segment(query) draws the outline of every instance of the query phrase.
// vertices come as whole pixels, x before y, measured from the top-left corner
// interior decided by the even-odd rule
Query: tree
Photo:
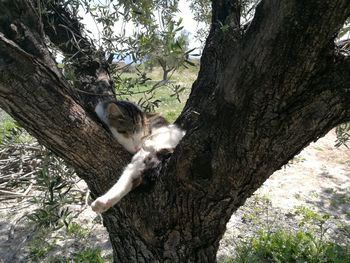
[[[334,44],[334,39],[350,13],[350,2],[346,0],[303,1],[293,0],[288,1],[264,0],[257,6],[255,15],[249,26],[242,27],[238,18],[240,14],[239,1],[217,0],[212,3],[212,23],[201,60],[201,68],[185,107],[176,122],[188,132],[171,157],[160,165],[160,178],[145,188],[136,189],[117,205],[103,214],[103,221],[109,233],[114,253],[114,262],[215,262],[215,255],[226,224],[233,212],[274,172],[305,147],[337,125],[350,120],[350,58],[348,51]],[[98,122],[91,110],[100,98],[113,97],[113,88],[105,55],[96,60],[94,45],[84,37],[78,21],[61,1],[50,1],[49,12],[41,17],[39,1],[15,1],[5,0],[0,2],[0,106],[43,144],[65,159],[88,184],[93,197],[99,196],[113,184],[131,157]],[[77,94],[75,87],[67,82],[51,56],[49,46],[59,48],[64,54],[76,54],[71,59],[80,79],[75,83],[86,92]],[[56,25],[54,31],[49,25]],[[74,37],[75,41],[67,41]]]
[[[144,46],[141,50],[145,50],[145,57],[146,63],[153,65],[159,65],[163,72],[162,81],[168,81],[169,73],[173,72],[186,63],[192,64],[188,59],[189,53],[194,50],[188,50],[189,41],[188,34],[183,29],[182,23],[182,19],[176,22],[174,21],[172,17],[166,17],[162,19],[162,25],[163,29],[159,30],[160,29],[155,30],[146,36],[141,37],[141,42],[145,42]]]

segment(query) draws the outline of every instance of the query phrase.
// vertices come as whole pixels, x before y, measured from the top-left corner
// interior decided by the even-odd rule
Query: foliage
[[[167,81],[169,77],[168,74],[176,70],[182,66],[186,66],[186,64],[193,65],[188,59],[189,55],[193,50],[188,50],[189,41],[187,32],[183,31],[182,18],[175,22],[172,17],[168,18],[161,17],[161,23],[158,30],[146,34],[141,37],[141,49],[146,51],[144,59],[147,66],[151,68],[155,65],[159,65],[163,71],[163,81]]]
[[[136,81],[141,78],[135,75],[140,73],[124,74],[119,81],[128,82],[124,85],[130,85],[130,89],[123,89],[123,85],[117,87],[118,99],[131,100],[135,102],[139,105],[146,111],[154,111],[155,109],[167,119],[172,122],[174,121],[180,113],[189,94],[190,87],[194,80],[198,71],[198,67],[192,67],[188,68],[182,68],[172,74],[172,78],[176,83],[170,82],[164,84],[160,89],[157,85],[158,82],[152,81],[148,81],[145,85]],[[149,76],[153,79],[159,79],[162,75],[162,71],[159,67],[155,67]]]
[[[151,79],[147,76],[146,71],[142,70],[143,64],[160,65],[164,72],[162,79],[168,80],[173,72],[186,64],[192,66],[192,62],[187,59],[191,50],[187,50],[188,42],[188,37],[181,23],[181,19],[175,22],[174,17],[178,10],[177,1],[121,1],[115,2],[107,0],[98,1],[86,0],[53,0],[41,2],[41,16],[45,16],[57,8],[56,6],[67,7],[78,21],[83,22],[83,16],[91,17],[96,25],[97,32],[93,32],[80,26],[84,40],[71,38],[64,45],[73,45],[79,52],[84,54],[96,61],[101,61],[107,57],[111,57],[110,72],[116,86],[117,93],[123,95],[127,94],[132,95],[134,91],[133,86],[138,85],[149,86],[148,83]],[[81,58],[76,61],[77,53],[71,54],[65,53],[63,60],[63,71],[66,77],[80,93],[81,80],[79,79],[80,71],[74,67],[75,63],[81,63]],[[158,105],[158,101],[151,96],[145,96],[140,104],[152,112]],[[130,67],[135,68],[138,74],[131,81],[126,81],[124,77],[125,69]],[[84,48],[83,41],[87,41],[93,46],[97,46],[97,51],[93,52]],[[166,85],[166,81],[159,81],[151,87],[158,90]],[[124,63],[133,59],[129,65]],[[51,47],[55,52],[57,47]],[[54,27],[53,22],[49,26]]]
[[[326,238],[326,233],[328,229],[325,226],[329,218],[327,214],[320,214],[306,207],[296,207],[295,214],[300,216],[299,229],[293,231],[280,228],[274,229],[268,223],[265,228],[260,229],[254,237],[245,240],[239,244],[236,248],[234,257],[225,259],[220,263],[248,263],[252,262],[261,263],[285,263],[304,262],[317,263],[321,262],[338,263],[350,262],[350,241],[345,245],[336,244]]]
[[[103,257],[101,255],[101,250],[99,249],[94,249],[90,248],[77,253],[74,257],[74,258],[73,262],[80,263],[92,262],[97,263],[105,263],[105,261]]]
[[[342,37],[346,36],[346,34],[350,33],[350,18],[348,18],[344,24],[344,25],[340,31],[338,35],[338,39],[342,38]]]
[[[49,238],[51,233],[44,228],[41,228],[35,233],[30,242],[28,247],[29,257],[33,262],[39,262],[62,263],[68,263],[72,262],[77,263],[103,263],[107,261],[102,257],[100,248],[95,248],[87,247],[81,248],[72,255],[67,255],[53,256],[54,252],[60,247],[57,243],[55,239]],[[86,230],[82,231],[85,233],[81,237],[81,233],[82,228],[79,228],[79,225],[75,224],[71,224],[67,230],[70,234],[74,234],[76,241],[74,242],[77,247],[79,247],[78,243],[80,242],[80,239],[85,238]],[[75,234],[80,233],[77,235]]]
[[[31,140],[30,136],[25,132],[23,128],[21,128],[12,118],[6,117],[0,124],[0,146],[2,145],[3,146],[7,144],[8,143],[17,143],[26,142]]]
[[[38,262],[43,258],[54,248],[54,244],[52,244],[46,240],[47,232],[46,230],[42,229],[40,229],[40,230],[36,232],[34,236],[29,245],[29,255],[32,260],[34,260]]]
[[[90,230],[86,229],[77,223],[73,222],[74,223],[69,224],[66,230],[68,235],[72,236],[76,238],[84,238],[88,236],[89,235],[89,231]]]
[[[255,237],[248,242],[237,247],[235,258],[224,261],[225,263],[234,262],[242,263],[259,262],[263,263],[274,262],[284,263],[301,262],[309,262],[311,263],[326,262],[342,263],[349,262],[350,258],[350,244],[348,247],[344,247],[331,242],[321,240],[312,233],[299,230],[298,232],[294,233],[284,230],[278,230],[277,232],[273,233],[262,231]]]
[[[64,226],[68,227],[71,220],[74,216],[67,205],[78,201],[79,196],[75,196],[71,189],[73,183],[72,176],[74,173],[72,169],[66,167],[63,161],[51,153],[48,153],[45,158],[40,172],[37,179],[37,188],[41,191],[39,195],[34,197],[31,201],[32,202],[39,206],[26,216],[29,219],[35,223],[37,227],[49,227],[53,229],[58,229]]]

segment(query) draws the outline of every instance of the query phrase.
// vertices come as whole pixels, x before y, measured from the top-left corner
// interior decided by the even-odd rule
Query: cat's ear
[[[124,117],[124,115],[120,108],[114,103],[110,103],[107,107],[107,116],[111,118],[111,117],[116,118],[120,117]]]

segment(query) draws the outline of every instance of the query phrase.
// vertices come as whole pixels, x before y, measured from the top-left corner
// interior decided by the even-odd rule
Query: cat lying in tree
[[[175,125],[170,125],[161,115],[144,113],[135,104],[125,101],[105,101],[98,104],[95,109],[97,115],[103,123],[107,125],[110,130],[119,143],[128,151],[135,154],[132,159],[123,172],[116,184],[106,193],[102,196],[96,199],[91,205],[93,211],[100,213],[104,212],[121,200],[127,194],[133,189],[141,184],[143,178],[142,174],[147,169],[149,165],[153,165],[160,162],[159,157],[159,153],[163,151],[172,152],[182,138],[186,133]]]

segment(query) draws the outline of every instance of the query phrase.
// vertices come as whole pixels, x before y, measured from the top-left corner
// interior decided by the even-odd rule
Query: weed
[[[343,211],[348,219],[349,217],[350,219],[350,211],[347,211],[343,210]]]
[[[38,226],[36,227],[51,227],[53,230],[61,228],[63,226],[67,227],[74,216],[67,205],[77,201],[72,193],[70,192],[72,183],[70,179],[73,174],[72,170],[67,168],[62,161],[52,154],[48,153],[43,163],[42,168],[37,178],[37,185],[41,193],[30,201],[40,206],[31,213],[26,216]]]
[[[28,247],[29,249],[29,257],[33,260],[38,261],[46,256],[54,248],[54,244],[49,243],[46,239],[47,233],[44,229],[39,229],[41,230],[37,231],[33,238],[30,242]]]
[[[333,192],[333,196],[331,201],[331,205],[337,208],[340,206],[350,203],[350,195],[347,193],[341,193]]]
[[[270,222],[268,221],[270,220],[269,215],[269,208],[271,205],[271,201],[269,197],[265,195],[254,195],[253,204],[253,208],[246,213],[243,214],[242,219],[244,221],[252,222],[254,224],[261,224],[266,223],[266,226],[268,226]],[[261,217],[263,213],[266,217],[266,222],[262,222]]]
[[[73,262],[80,263],[85,263],[89,262],[98,263],[104,263],[106,262],[104,258],[101,255],[101,250],[96,248],[89,248],[77,253],[74,257],[74,258]]]
[[[109,262],[109,259],[107,258],[102,257],[101,252],[101,250],[97,248],[87,248],[83,250],[76,253],[75,254],[72,258],[68,258],[60,256],[52,256],[46,261],[49,263],[104,263]]]
[[[345,236],[349,238],[350,241],[350,225],[343,224],[339,224],[338,227],[339,230],[342,231]]]
[[[293,263],[298,262],[319,263],[323,262],[334,263],[341,263],[350,262],[350,242],[348,241],[342,244],[337,244],[328,240],[326,236],[327,229],[326,225],[330,217],[326,214],[321,214],[309,208],[302,206],[295,208],[295,214],[299,216],[299,228],[295,230],[287,230],[280,227],[274,227],[267,217],[266,223],[259,222],[259,217],[263,212],[259,211],[259,213],[255,214],[255,207],[253,212],[247,215],[251,217],[254,215],[258,218],[254,219],[261,227],[253,237],[248,237],[239,243],[236,247],[234,256],[226,258],[219,263]],[[258,208],[269,211],[269,201],[259,200],[266,206]],[[347,226],[341,226],[344,232],[348,231]]]
[[[89,230],[85,228],[84,228],[78,224],[74,222],[70,224],[69,224],[66,230],[68,235],[72,236],[76,238],[86,238],[89,234]]]
[[[297,206],[295,210],[295,213],[298,215],[302,216],[302,220],[300,221],[300,225],[303,225],[311,223],[311,224],[315,224],[316,222],[320,222],[324,223],[325,221],[329,219],[329,215],[325,214],[320,214],[313,210],[304,206]]]
[[[318,198],[319,196],[319,194],[315,191],[311,191],[310,193],[310,197],[314,198]]]
[[[258,235],[247,242],[240,245],[236,248],[236,255],[232,258],[225,259],[222,263],[248,263],[252,262],[261,263],[268,263],[272,262],[285,263],[304,262],[317,263],[321,262],[340,263],[345,263],[350,262],[350,246],[342,246],[329,242],[318,239],[313,233],[300,231],[293,233],[289,231],[279,230],[277,232],[271,233],[264,231],[259,232]]]
[[[7,116],[0,124],[0,145],[6,147],[6,144],[13,143],[21,143],[28,142],[32,140],[33,140],[31,136],[28,135],[25,130],[18,125],[12,118],[8,117]]]

